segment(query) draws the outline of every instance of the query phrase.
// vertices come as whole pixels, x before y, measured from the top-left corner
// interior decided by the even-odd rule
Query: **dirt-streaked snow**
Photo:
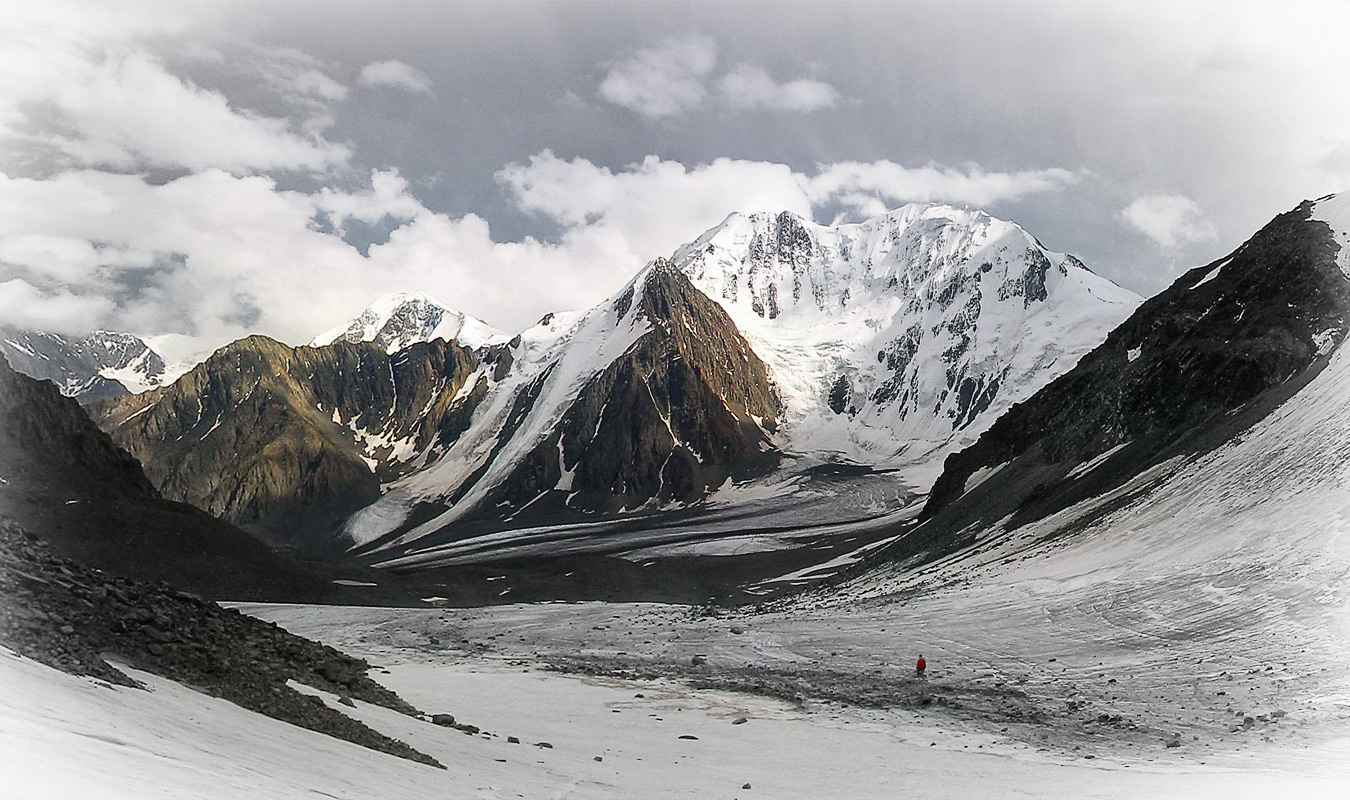
[[[1002,740],[996,735],[945,728],[913,713],[800,708],[785,702],[732,693],[692,690],[676,683],[576,677],[540,672],[501,659],[449,659],[410,652],[386,660],[387,671],[376,676],[428,712],[450,712],[488,733],[472,736],[361,703],[354,709],[326,702],[439,758],[449,769],[439,771],[271,720],[150,675],[135,673],[152,691],[113,687],[66,675],[0,650],[0,765],[7,799],[70,798],[362,798],[546,798],[771,797],[775,798],[992,797],[1076,798],[1149,796],[1333,797],[1344,776],[1346,750],[1321,746],[1291,763],[1263,755],[1213,766],[1071,759]],[[333,609],[292,609],[288,622],[323,620]]]

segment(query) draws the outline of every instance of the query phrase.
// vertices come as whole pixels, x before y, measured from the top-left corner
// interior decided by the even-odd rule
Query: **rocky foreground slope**
[[[404,744],[389,738],[287,686],[289,679],[337,694],[350,702],[354,698],[413,715],[417,710],[365,675],[371,665],[266,623],[161,584],[151,584],[112,576],[55,556],[41,540],[10,521],[0,520],[0,646],[75,675],[89,675],[115,684],[137,685],[107,659],[175,680],[257,712],[377,750],[435,766],[441,764]]]
[[[287,600],[317,600],[331,594],[330,582],[308,566],[275,551],[251,535],[192,506],[163,499],[144,474],[139,464],[93,424],[75,400],[60,395],[53,384],[19,375],[0,362],[0,515],[23,525],[50,543],[58,554],[88,566],[148,581],[166,580],[203,596]]]

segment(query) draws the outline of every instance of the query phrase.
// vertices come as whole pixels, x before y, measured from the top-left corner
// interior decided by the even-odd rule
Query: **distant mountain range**
[[[165,379],[165,362],[142,339],[129,334],[98,330],[82,338],[70,338],[52,334],[0,326],[0,355],[13,369],[28,376],[52,381],[64,395],[76,398],[82,403],[144,391],[160,385]]]
[[[221,350],[171,387],[101,403],[93,409],[99,424],[146,464],[148,475],[170,495],[309,547],[414,550],[466,530],[496,530],[692,508],[721,489],[768,483],[810,494],[811,478],[785,479],[816,463],[892,471],[895,485],[924,492],[948,454],[973,441],[998,415],[1070,368],[1138,305],[1140,298],[1093,273],[1074,258],[1047,250],[1021,228],[976,211],[916,203],[859,225],[820,226],[790,214],[734,216],[666,259],[655,260],[612,296],[589,311],[550,314],[514,337],[418,294],[385,296],[353,320],[295,349],[255,336]]]
[[[915,579],[912,565],[1067,541],[1121,515],[1152,514],[1177,480],[1209,493],[1219,506],[1260,504],[1261,480],[1278,487],[1288,515],[1301,518],[1289,498],[1325,494],[1336,481],[1340,347],[1350,325],[1350,194],[1308,202],[1278,217],[1227,257],[1191,271],[1147,303],[1094,274],[1073,257],[1048,251],[1018,226],[966,209],[914,204],[861,224],[827,227],[786,214],[736,216],[645,268],[606,300],[585,311],[552,314],[511,336],[422,295],[389,295],[352,321],[295,348],[258,335],[230,344],[172,384],[101,400],[87,407],[100,426],[141,461],[154,488],[280,542],[403,568],[420,568],[512,554],[639,553],[653,541],[689,542],[728,534],[742,547],[780,547],[797,527],[838,546],[865,531],[859,552],[831,559],[837,569],[859,559],[848,590],[870,594],[904,591]],[[7,347],[43,367],[67,357],[114,372],[153,362],[135,343],[104,333],[79,342],[9,331]],[[1293,425],[1314,442],[1308,465],[1290,456],[1301,444],[1278,432]],[[897,508],[924,501],[920,524],[907,528]],[[1217,458],[1232,475],[1196,470]],[[1215,488],[1243,474],[1248,489]],[[1266,463],[1286,466],[1260,480]]]

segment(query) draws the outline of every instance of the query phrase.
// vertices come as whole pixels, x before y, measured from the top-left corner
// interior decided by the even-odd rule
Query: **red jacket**
[[[924,671],[926,667],[926,663],[924,658],[920,657],[917,662],[916,669],[919,671]]]

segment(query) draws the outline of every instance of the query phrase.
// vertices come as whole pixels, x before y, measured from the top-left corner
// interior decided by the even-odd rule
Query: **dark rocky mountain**
[[[771,431],[781,407],[762,363],[721,308],[692,286],[685,276],[664,260],[655,262],[645,279],[622,294],[612,308],[618,326],[635,319],[650,323],[650,330],[586,384],[556,425],[480,503],[476,515],[490,514],[504,502],[515,508],[534,502],[539,510],[567,508],[606,512],[634,509],[647,503],[692,503],[733,476],[766,471],[777,463],[777,455],[757,418]]]
[[[212,597],[301,600],[322,598],[329,592],[327,581],[302,564],[277,553],[252,536],[189,505],[163,500],[134,459],[97,428],[74,400],[60,395],[53,384],[19,375],[0,362],[0,516],[20,524],[52,545],[56,553],[91,567],[147,581],[170,581],[185,589]]]
[[[1178,456],[1197,456],[1229,441],[1269,413],[1319,374],[1345,337],[1350,317],[1350,281],[1337,262],[1337,232],[1315,216],[1315,203],[1307,202],[1279,216],[1226,258],[1188,272],[1165,291],[1145,303],[1078,366],[1002,416],[973,446],[949,457],[922,513],[923,524],[877,558],[934,558],[971,542],[969,537],[999,521],[1009,530],[1048,516],[1087,498],[1107,498],[1094,515],[1077,520],[1080,527],[1149,489],[1109,494],[1154,466]]]
[[[477,396],[455,399],[466,380],[482,362],[470,350],[442,340],[417,344],[392,356],[375,344],[339,342],[323,348],[292,348],[260,335],[224,347],[169,387],[93,405],[90,412],[115,441],[141,460],[151,481],[168,497],[186,502],[240,525],[254,526],[276,540],[313,547],[331,538],[314,533],[330,533],[349,512],[372,502],[379,496],[380,481],[393,477],[408,465],[393,456],[397,447],[426,451],[443,435],[452,438]]]
[[[69,338],[57,335],[0,326],[0,354],[14,370],[31,377],[52,381],[65,394],[85,403],[126,394],[159,385],[165,377],[165,362],[143,340],[129,334],[98,330],[82,338]]]

